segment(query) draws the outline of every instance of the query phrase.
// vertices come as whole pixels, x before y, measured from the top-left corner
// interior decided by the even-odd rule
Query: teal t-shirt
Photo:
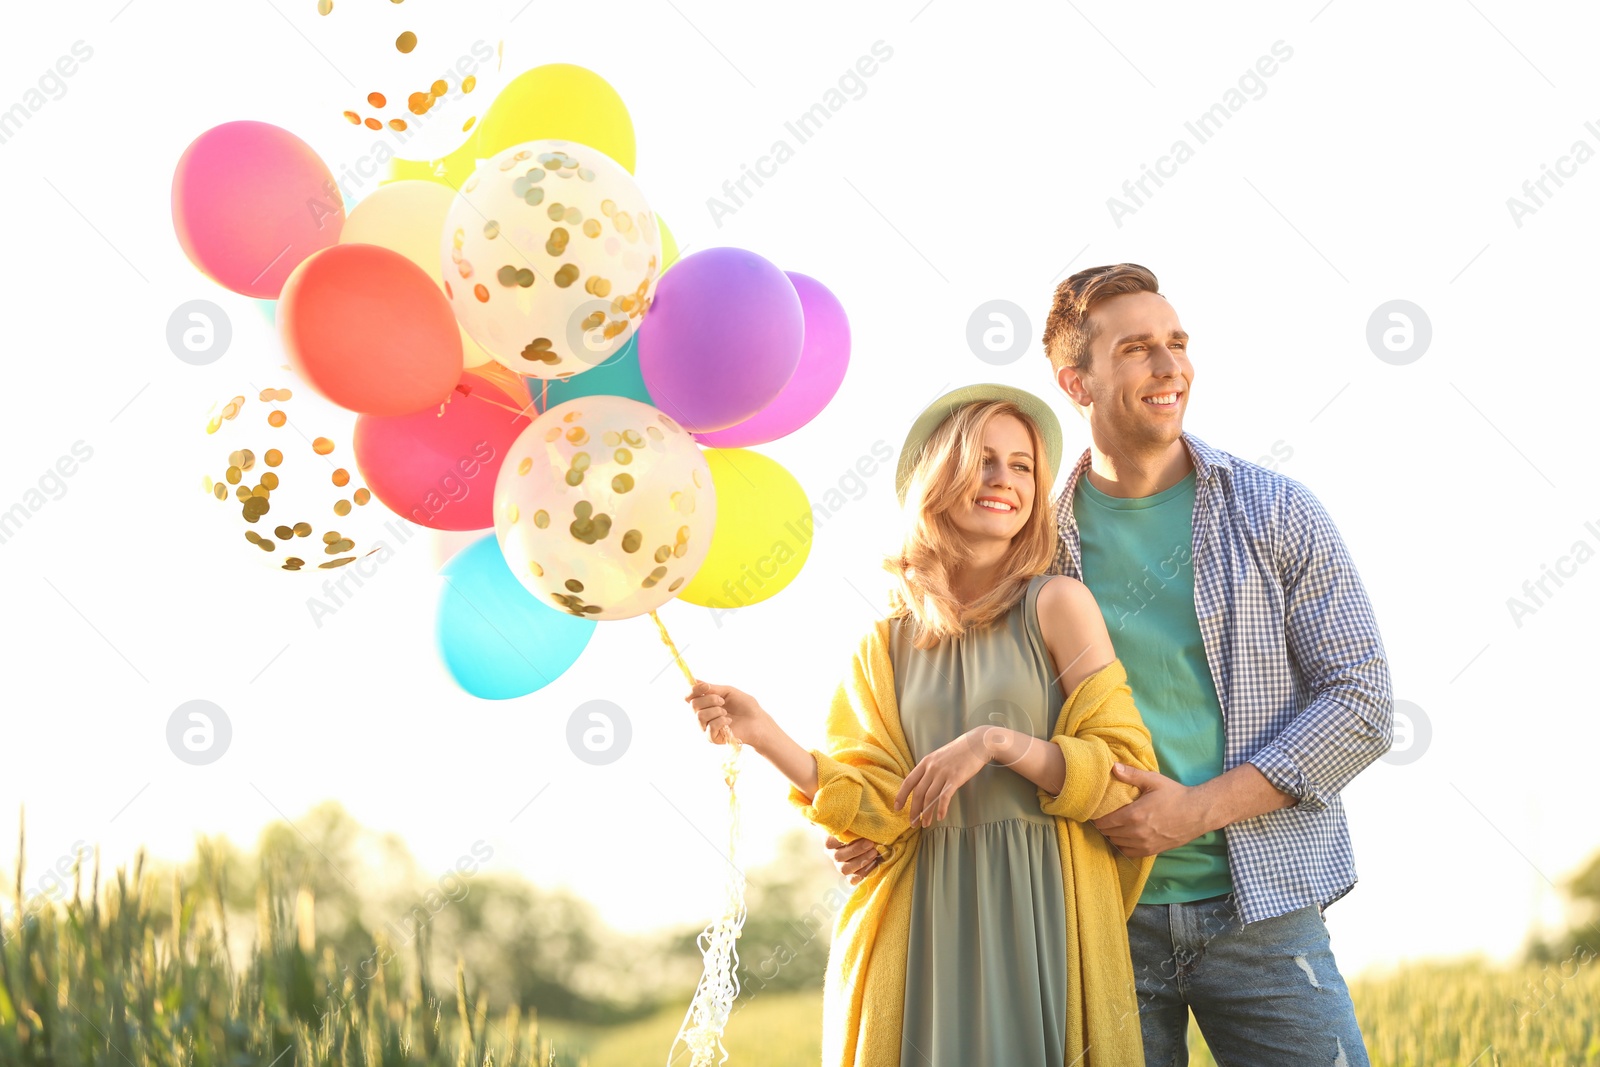
[[[1192,547],[1196,474],[1192,471],[1181,482],[1159,493],[1139,498],[1110,497],[1092,486],[1086,474],[1076,483],[1074,509],[1080,533],[1084,581],[1098,602],[1116,653],[1125,666],[1134,701],[1149,731],[1161,773],[1186,785],[1199,784],[1222,774],[1225,746],[1224,724],[1195,611]],[[1140,902],[1161,905],[1227,894],[1232,888],[1223,831],[1217,830],[1157,856]]]

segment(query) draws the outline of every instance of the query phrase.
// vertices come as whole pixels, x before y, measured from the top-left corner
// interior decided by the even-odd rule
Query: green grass
[[[763,1067],[816,1066],[821,1062],[821,989],[813,992],[764,993],[755,996],[734,1011],[722,1038],[729,1055],[728,1066],[759,1064]],[[689,1004],[686,998],[684,1005],[624,1026],[605,1028],[574,1027],[551,1019],[544,1024],[544,1032],[553,1038],[557,1046],[585,1059],[586,1067],[631,1067],[664,1065]],[[673,1067],[689,1067],[690,1057],[681,1044]]]
[[[412,963],[377,934],[361,957],[385,961],[363,986],[350,971],[356,960],[338,960],[297,918],[309,911],[309,895],[301,891],[293,901],[276,878],[262,880],[258,897],[256,941],[247,954],[234,954],[214,917],[221,912],[221,886],[187,887],[175,876],[163,893],[144,875],[142,851],[130,879],[122,869],[101,894],[97,869],[87,897],[77,883],[65,902],[23,901],[17,886],[18,909],[0,928],[0,1063],[10,1067],[260,1067],[616,1067],[664,1063],[689,1001],[626,1025],[599,1027],[528,1018],[515,1008],[494,1011],[458,963],[452,987],[436,993],[423,966],[422,938],[416,939]],[[1352,994],[1375,1067],[1482,1067],[1600,1065],[1600,964],[1590,955],[1550,964],[1500,968],[1476,961],[1430,963],[1351,983]],[[723,1037],[732,1064],[813,1067],[820,1061],[821,991],[756,993],[736,1010]],[[1196,1030],[1190,1028],[1194,1067],[1215,1067]]]
[[[121,868],[104,894],[98,893],[98,865],[86,899],[76,876],[73,895],[64,902],[23,898],[19,867],[15,911],[0,930],[0,1064],[18,1067],[336,1067],[478,1067],[490,1057],[497,1067],[545,1067],[576,1062],[557,1059],[549,1037],[514,1007],[491,1018],[486,998],[469,995],[465,972],[458,966],[453,995],[437,996],[425,975],[408,981],[399,955],[378,935],[362,958],[384,960],[365,984],[327,946],[319,952],[297,917],[309,911],[309,897],[263,888],[258,900],[258,938],[242,971],[233,967],[225,933],[205,918],[223,896],[220,886],[198,890],[173,879],[167,900],[159,900],[143,873],[142,849],[130,879]]]
[[[1568,1067],[1600,1064],[1600,967],[1596,963],[1500,968],[1476,962],[1413,965],[1382,977],[1351,982],[1352,995],[1374,1067]],[[785,993],[758,996],[730,1021],[724,1042],[730,1053],[729,1064],[760,1064],[764,1067],[817,1067],[820,1054],[821,994]],[[663,1063],[683,1014],[674,1010],[624,1027],[585,1031],[550,1023],[559,1045],[586,1055],[589,1067],[620,1067]],[[1217,1067],[1196,1025],[1190,1020],[1191,1067]]]
[[[1569,1067],[1600,1064],[1600,971],[1594,962],[1570,958],[1564,964],[1493,967],[1479,961],[1435,962],[1403,967],[1385,975],[1349,983],[1373,1067]],[[1215,1063],[1191,1019],[1190,1042],[1192,1067],[1215,1067]]]

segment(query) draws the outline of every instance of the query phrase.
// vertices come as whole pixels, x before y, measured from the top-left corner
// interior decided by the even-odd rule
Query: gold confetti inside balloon
[[[434,0],[296,0],[286,8],[290,21],[342,76],[331,81],[339,90],[327,97],[329,117],[355,127],[364,144],[388,146],[379,163],[393,155],[426,161],[444,157],[475,133],[480,119],[503,86],[503,41],[497,33],[485,31],[487,20],[472,18],[474,5]]]
[[[650,306],[662,267],[661,236],[657,221],[630,174],[599,150],[570,141],[546,140],[516,145],[478,163],[447,213],[441,245],[441,263],[446,290],[462,328],[499,362],[525,377],[565,380],[605,361],[623,346]]]
[[[693,437],[668,416],[649,405],[621,396],[599,395],[574,399],[550,408],[528,426],[512,446],[497,478],[494,503],[496,535],[509,568],[542,602],[577,616],[604,620],[628,618],[647,613],[671,599],[693,577],[709,550],[717,506],[710,468]]]
[[[350,442],[355,416],[341,412],[288,372],[279,372],[213,404],[206,416],[202,489],[212,498],[244,555],[284,571],[318,571],[343,567],[382,547],[384,524],[395,517],[364,486]]]

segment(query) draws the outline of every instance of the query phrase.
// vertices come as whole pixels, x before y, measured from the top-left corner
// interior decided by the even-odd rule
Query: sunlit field
[[[221,895],[215,886],[185,885],[175,874],[168,885],[142,873],[142,856],[131,874],[121,869],[105,888],[77,885],[66,899],[21,907],[4,923],[0,962],[0,1063],[151,1067],[220,1067],[225,1064],[469,1067],[627,1067],[665,1063],[687,1005],[664,1008],[624,1025],[599,1026],[530,1017],[513,1005],[494,1005],[461,964],[435,988],[419,953],[392,950],[380,932],[367,940],[356,958],[342,959],[314,933],[309,895],[268,879],[258,890],[255,937],[247,955],[231,950],[213,919]],[[1600,970],[1588,954],[1541,966],[1496,967],[1472,961],[1414,966],[1351,985],[1374,1065],[1388,1067],[1600,1064]],[[821,993],[804,990],[755,994],[740,1002],[724,1036],[732,1064],[811,1067],[820,1061]],[[1192,1062],[1201,1067],[1214,1063],[1196,1029],[1191,1029]]]
[[[1592,962],[1585,966],[1495,968],[1480,963],[1436,964],[1406,968],[1377,980],[1352,982],[1352,993],[1374,1067],[1504,1067],[1600,1064],[1600,972]],[[758,1063],[765,1067],[816,1067],[820,1057],[820,995],[791,993],[757,997],[730,1022],[726,1042],[732,1063]],[[589,1032],[550,1027],[561,1047],[585,1053],[589,1067],[617,1067],[661,1063],[681,1020],[681,1013],[666,1014],[611,1031]],[[1198,1029],[1191,1021],[1190,1042],[1192,1067],[1216,1067]]]

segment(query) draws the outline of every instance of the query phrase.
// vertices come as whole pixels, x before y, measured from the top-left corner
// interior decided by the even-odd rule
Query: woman
[[[1114,762],[1156,770],[1154,754],[1092,594],[1070,576],[1047,576],[1057,536],[1047,498],[1062,451],[1059,424],[1045,403],[1023,390],[983,384],[956,390],[932,404],[915,422],[901,454],[896,487],[909,520],[901,551],[884,562],[894,576],[890,614],[863,639],[829,712],[826,749],[804,750],[746,692],[698,681],[687,698],[711,741],[725,743],[732,734],[767,758],[794,783],[789,798],[809,820],[845,840],[870,839],[884,858],[853,892],[838,916],[825,986],[823,1063],[864,1067],[1130,1065],[1144,1062],[1125,924],[1153,861],[1123,857],[1088,823],[1131,801],[1137,792],[1110,777]]]

